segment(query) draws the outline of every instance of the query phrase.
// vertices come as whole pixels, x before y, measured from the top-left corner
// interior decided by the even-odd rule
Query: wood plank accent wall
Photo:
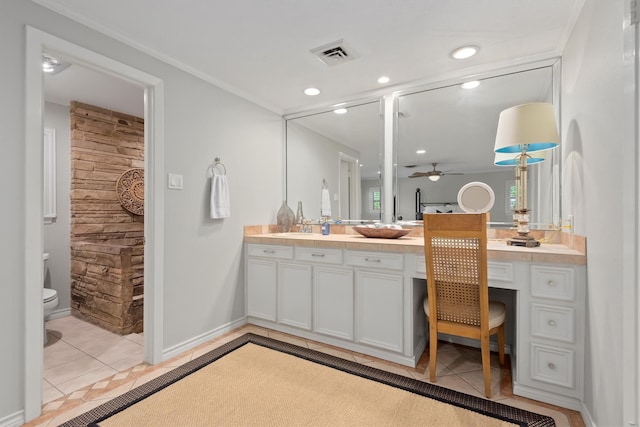
[[[73,101],[70,106],[71,122],[71,196],[70,202],[71,224],[71,240],[77,239],[97,241],[128,238],[143,238],[144,233],[143,217],[127,212],[119,203],[115,189],[117,181],[121,174],[131,168],[144,168],[144,119]]]
[[[129,212],[121,206],[116,193],[116,184],[121,174],[130,168],[144,168],[144,119],[73,101],[70,106],[71,140],[71,186],[70,203],[71,225],[71,310],[73,315],[119,334],[140,333],[143,329],[144,217]]]

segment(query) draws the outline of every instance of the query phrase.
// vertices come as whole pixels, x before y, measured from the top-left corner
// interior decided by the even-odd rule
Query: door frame
[[[69,61],[143,86],[145,91],[144,158],[145,173],[144,230],[145,241],[144,256],[145,297],[144,310],[144,360],[152,365],[161,361],[163,345],[163,299],[164,277],[163,271],[164,211],[164,82],[159,78],[30,26],[26,26],[25,71],[25,179],[24,266],[24,340],[25,363],[24,368],[24,414],[26,422],[41,415],[43,366],[43,315],[42,292],[43,275],[42,264],[43,242],[43,147],[44,85],[42,73],[41,56],[44,51],[57,54]]]
[[[361,196],[360,183],[360,171],[358,165],[358,159],[348,154],[339,151],[338,177],[339,206],[338,212],[342,219],[360,219]],[[343,196],[342,191],[344,187],[344,180],[346,180],[349,187],[349,206],[347,207],[342,206]],[[342,164],[348,164],[350,175],[348,179],[343,174]],[[352,218],[346,218],[343,213],[343,209],[348,208],[352,214]]]

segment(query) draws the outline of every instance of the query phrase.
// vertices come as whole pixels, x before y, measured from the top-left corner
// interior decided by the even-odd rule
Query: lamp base
[[[507,245],[512,246],[532,247],[536,247],[540,246],[540,242],[535,239],[527,234],[520,234],[514,237],[507,240]]]

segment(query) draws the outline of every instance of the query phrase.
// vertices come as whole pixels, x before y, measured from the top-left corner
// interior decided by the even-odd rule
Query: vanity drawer
[[[574,270],[571,268],[535,265],[531,267],[531,295],[534,297],[547,298],[566,301],[575,301],[575,289]]]
[[[248,256],[257,257],[271,258],[278,259],[293,259],[293,247],[291,246],[263,245],[257,244],[248,244],[247,252]]]
[[[493,261],[488,261],[488,279],[492,281],[497,281],[505,283],[514,283],[514,269],[512,263],[497,262]]]
[[[500,282],[500,284],[492,287],[512,289],[516,289],[514,283],[514,273],[513,264],[508,263],[488,261],[488,280],[491,281]],[[426,264],[424,256],[416,255],[415,258],[415,275],[426,275]]]
[[[342,250],[338,249],[310,248],[311,247],[295,247],[295,256],[296,260],[300,261],[313,262],[327,264],[343,264],[343,254]]]
[[[351,251],[347,251],[345,255],[345,260],[347,265],[371,268],[380,268],[397,270],[401,270],[404,268],[403,255],[394,253],[367,252]]]
[[[553,306],[536,303],[531,303],[531,334],[536,337],[553,339],[573,343],[575,342],[575,318],[574,309],[570,307]]]
[[[555,385],[557,385],[569,388],[574,388],[574,353],[572,350],[541,345],[532,342],[531,347],[531,354],[532,358],[531,365],[531,375],[532,379]]]

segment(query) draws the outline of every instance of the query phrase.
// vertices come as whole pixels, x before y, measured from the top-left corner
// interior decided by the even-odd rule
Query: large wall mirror
[[[305,217],[314,220],[320,219],[322,184],[326,180],[331,196],[332,219],[340,218],[344,221],[381,220],[381,209],[393,210],[393,220],[414,221],[421,212],[437,212],[460,211],[457,201],[458,190],[470,182],[478,181],[488,184],[495,192],[495,203],[489,214],[493,227],[510,227],[512,223],[511,204],[514,200],[515,168],[494,166],[493,150],[499,114],[508,107],[530,102],[551,102],[559,112],[560,62],[556,59],[533,65],[524,65],[505,71],[402,91],[396,94],[395,140],[383,140],[383,99],[345,105],[347,113],[337,114],[333,109],[310,113],[293,114],[285,117],[286,129],[286,198],[293,211],[301,201]],[[546,152],[545,162],[529,166],[528,206],[531,210],[531,228],[547,228],[557,223],[560,216],[559,184],[560,152],[556,150]],[[394,151],[393,170],[386,171],[383,167],[384,144],[393,144]],[[436,182],[428,177],[408,178],[416,172],[429,172],[435,170],[443,173]],[[392,178],[394,193],[390,199],[383,193],[384,181]],[[462,89],[460,84],[469,80],[477,80],[481,83],[474,89]]]
[[[535,66],[489,77],[462,80],[442,87],[424,89],[402,94],[397,99],[396,182],[396,219],[418,220],[423,212],[462,212],[457,202],[458,191],[466,184],[476,181],[488,184],[495,192],[495,203],[489,214],[492,226],[511,226],[515,184],[515,168],[494,166],[494,145],[499,114],[503,110],[512,106],[532,102],[551,102],[559,112],[559,59]],[[528,206],[531,210],[532,228],[549,228],[558,223],[560,205],[559,200],[559,150],[547,151],[544,162],[529,166]],[[473,88],[462,88],[461,83],[475,79],[479,84]]]
[[[314,220],[320,219],[322,186],[325,182],[330,192],[331,218],[335,220],[339,218],[344,222],[380,219],[382,178],[384,172],[381,167],[382,137],[381,100],[340,106],[340,108],[309,114],[286,116],[286,195],[289,206],[295,211],[298,203],[302,202],[304,217]]]

